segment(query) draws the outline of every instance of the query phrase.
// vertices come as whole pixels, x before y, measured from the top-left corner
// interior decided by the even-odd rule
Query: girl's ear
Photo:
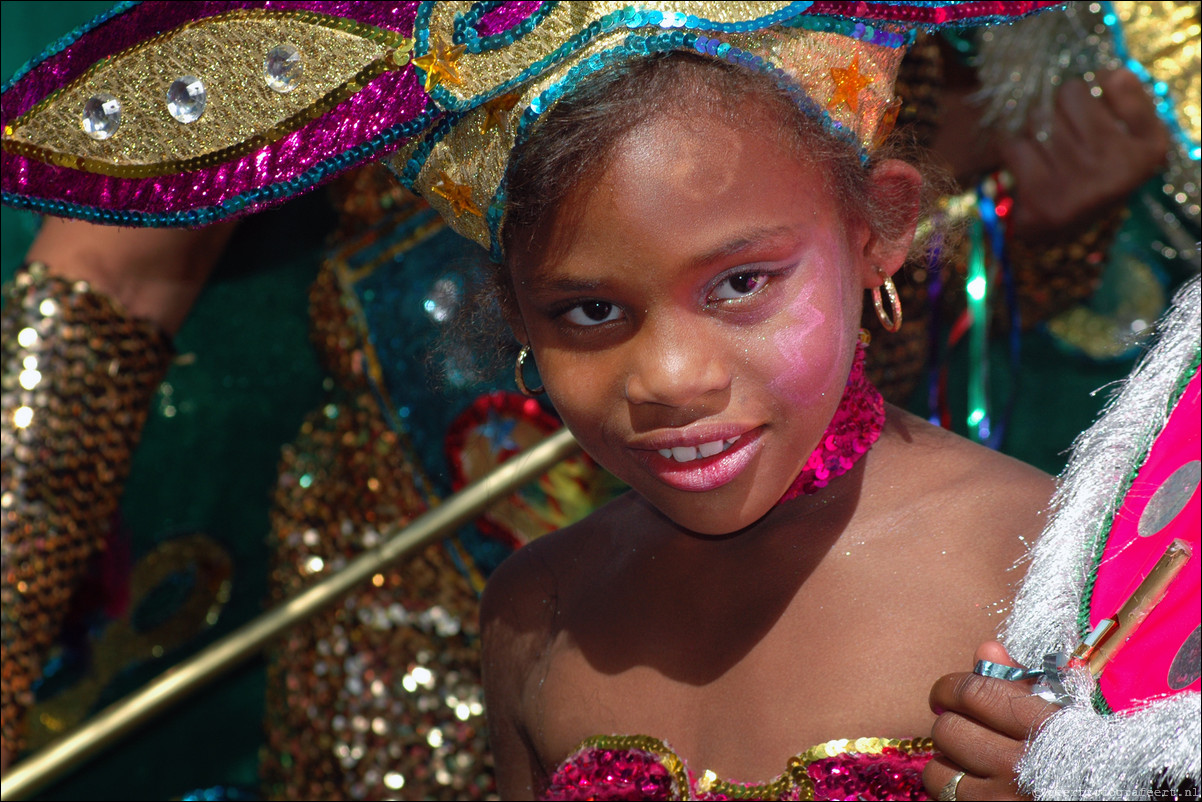
[[[529,338],[519,313],[516,318],[506,315],[506,320],[511,332],[519,345],[524,346],[529,345]]]
[[[879,162],[871,169],[869,189],[874,201],[872,205],[884,218],[872,222],[864,247],[862,266],[862,276],[865,288],[873,288],[882,284],[877,268],[891,276],[902,266],[909,252],[916,230],[921,206],[922,176],[915,167],[904,161],[890,159]]]
[[[502,314],[511,332],[520,345],[524,346],[530,344],[524,321],[511,284],[507,283],[511,280],[507,277],[503,280],[507,282],[497,289]]]

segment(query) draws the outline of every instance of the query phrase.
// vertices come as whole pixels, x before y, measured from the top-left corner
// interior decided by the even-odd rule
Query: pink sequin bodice
[[[833,800],[929,800],[922,783],[922,770],[933,754],[930,739],[905,740],[872,738],[833,741],[815,746],[789,759],[785,771],[772,781],[756,784],[721,780],[712,771],[695,772],[663,742],[644,736],[601,736],[590,739],[557,768],[541,798],[548,800],[726,800],[730,799]]]

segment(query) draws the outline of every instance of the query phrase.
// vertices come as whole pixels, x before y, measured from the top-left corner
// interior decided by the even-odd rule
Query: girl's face
[[[557,260],[534,268],[516,266],[512,278],[523,327],[551,401],[587,452],[682,527],[703,534],[724,534],[749,526],[771,509],[796,477],[833,416],[848,376],[859,326],[862,292],[872,274],[869,231],[862,225],[846,224],[820,173],[767,137],[717,121],[662,116],[625,136],[599,180],[573,197],[583,205],[568,245]]]

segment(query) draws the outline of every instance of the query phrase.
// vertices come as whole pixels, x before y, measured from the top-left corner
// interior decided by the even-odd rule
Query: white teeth
[[[694,447],[673,447],[671,450],[673,459],[678,462],[686,462],[691,461],[697,458],[697,449]]]
[[[718,454],[724,451],[737,441],[738,437],[709,442],[696,447],[676,447],[669,449],[659,449],[658,453],[665,458],[672,459],[679,463],[684,463],[700,458],[707,458]]]

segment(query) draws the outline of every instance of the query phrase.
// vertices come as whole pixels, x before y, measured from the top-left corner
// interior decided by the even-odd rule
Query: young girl
[[[1047,476],[882,404],[862,375],[858,330],[863,292],[886,282],[907,255],[917,216],[921,175],[905,162],[878,158],[863,168],[853,148],[836,140],[766,78],[704,57],[674,54],[645,60],[597,77],[560,102],[516,156],[510,175],[504,282],[513,331],[534,358],[547,395],[586,450],[634,490],[578,524],[534,542],[511,558],[489,581],[483,607],[485,684],[499,788],[504,797],[607,795],[658,775],[651,765],[687,765],[691,784],[672,793],[765,794],[715,782],[789,779],[790,758],[834,737],[921,738],[931,733],[930,685],[942,674],[965,667],[975,646],[993,636],[1020,574],[1010,570],[1039,526],[1052,483]],[[914,774],[876,787],[878,793],[916,792]],[[983,797],[1011,791],[1004,779],[976,786]],[[610,776],[615,765],[638,766],[629,786]],[[954,770],[932,767],[929,787],[940,788]]]
[[[551,402],[588,452],[633,489],[592,516],[519,552],[493,576],[482,609],[490,728],[501,796],[909,796],[927,790],[949,799],[1013,794],[1013,765],[1024,739],[1047,711],[1020,686],[972,675],[941,675],[967,666],[973,648],[993,636],[1019,576],[1010,569],[1035,533],[1051,487],[1048,477],[886,406],[862,374],[861,291],[870,289],[886,326],[901,322],[892,279],[912,244],[922,180],[918,170],[880,150],[897,110],[891,83],[914,24],[980,23],[1029,13],[1043,3],[421,3],[277,3],[264,10],[228,3],[127,5],[23,71],[5,88],[4,200],[40,210],[127,225],[195,225],[248,211],[302,191],[352,164],[388,153],[400,180],[425,196],[457,231],[491,249],[511,327],[522,345],[518,385],[534,384],[532,362]],[[996,663],[1006,659],[995,645],[978,653]]]

